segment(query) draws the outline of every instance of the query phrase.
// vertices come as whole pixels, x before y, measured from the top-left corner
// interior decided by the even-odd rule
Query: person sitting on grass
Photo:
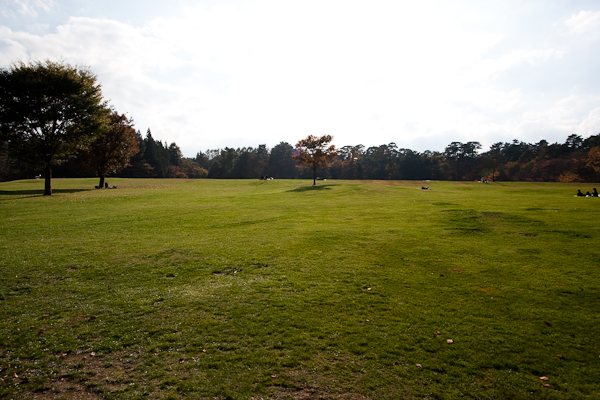
[[[594,197],[599,197],[599,196],[598,192],[596,188],[593,188],[593,190],[591,196]]]
[[[575,196],[580,197],[585,197],[585,196],[578,188],[577,195]]]

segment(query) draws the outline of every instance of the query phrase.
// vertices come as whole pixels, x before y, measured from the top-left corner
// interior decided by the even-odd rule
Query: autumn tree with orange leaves
[[[589,152],[587,157],[586,164],[589,167],[593,168],[596,172],[600,172],[600,146],[596,146],[592,148],[591,148]]]
[[[333,138],[331,135],[325,135],[320,137],[309,135],[306,139],[300,140],[295,146],[296,152],[293,156],[294,159],[302,165],[312,168],[313,172],[313,186],[316,185],[316,180],[317,178],[316,171],[318,167],[324,166],[338,154],[338,150],[332,145],[328,146]]]
[[[84,151],[80,153],[79,158],[84,167],[95,172],[100,178],[99,188],[103,188],[106,175],[120,171],[130,165],[130,158],[140,151],[136,138],[136,133],[134,128],[132,119],[113,111],[110,115],[110,122],[107,131],[97,139]]]

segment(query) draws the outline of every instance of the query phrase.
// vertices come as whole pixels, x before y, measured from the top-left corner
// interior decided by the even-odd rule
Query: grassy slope
[[[194,398],[441,398],[516,398],[591,399],[600,397],[600,279],[599,229],[600,199],[574,198],[575,185],[510,183],[492,184],[431,182],[432,191],[420,190],[421,182],[326,182],[315,188],[302,181],[248,181],[110,180],[119,190],[88,191],[96,180],[56,180],[53,198],[42,197],[43,181],[0,183],[0,271],[4,280],[0,292],[0,355],[1,367],[0,396],[77,397],[81,391],[109,398],[162,398],[166,396]]]

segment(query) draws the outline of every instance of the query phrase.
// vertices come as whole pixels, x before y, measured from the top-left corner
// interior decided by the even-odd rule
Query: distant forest
[[[429,151],[420,152],[398,147],[394,142],[366,148],[362,145],[340,147],[338,156],[327,166],[317,171],[320,177],[331,179],[416,180],[457,180],[526,181],[595,182],[600,181],[600,134],[583,139],[580,135],[569,135],[564,143],[549,143],[544,140],[534,144],[515,140],[506,143],[498,142],[485,152],[481,152],[480,142],[451,142],[443,152]],[[155,140],[149,128],[144,138],[138,130],[137,139],[140,151],[131,158],[129,167],[111,176],[126,177],[243,179],[258,179],[269,176],[277,179],[312,178],[312,171],[305,167],[298,168],[292,156],[296,150],[292,144],[282,142],[270,149],[265,146],[216,149],[198,153],[194,158],[184,158],[176,143],[168,144]],[[44,172],[11,157],[7,142],[0,144],[0,180],[31,178]],[[84,169],[75,157],[53,168],[53,177],[89,177],[95,175]]]

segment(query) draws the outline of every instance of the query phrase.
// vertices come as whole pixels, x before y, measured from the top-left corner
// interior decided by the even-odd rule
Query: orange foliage
[[[167,176],[170,178],[182,178],[187,179],[188,175],[184,173],[180,167],[179,166],[169,165],[167,169]]]
[[[596,146],[596,147],[591,148],[587,156],[586,165],[589,167],[593,168],[596,172],[600,172],[600,146]]]
[[[578,182],[582,182],[582,180],[580,176],[575,173],[571,172],[565,172],[558,177],[558,181],[561,182],[565,183]]]
[[[296,145],[296,153],[292,157],[302,164],[311,167],[313,170],[314,185],[316,182],[316,170],[317,168],[325,165],[338,154],[338,150],[332,145],[328,147],[327,146],[334,138],[330,135],[325,135],[320,137],[309,135],[306,139],[300,140]]]

